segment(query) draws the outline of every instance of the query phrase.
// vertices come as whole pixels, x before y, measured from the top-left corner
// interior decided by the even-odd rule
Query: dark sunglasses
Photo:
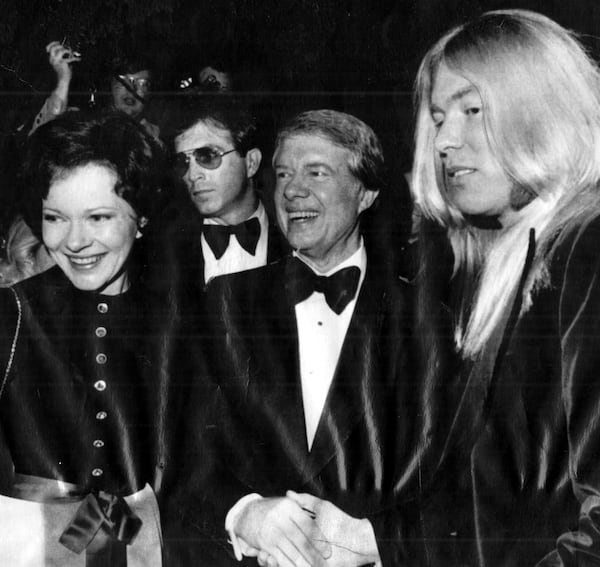
[[[190,158],[193,157],[198,165],[206,169],[212,170],[217,169],[221,166],[223,156],[236,151],[236,148],[226,151],[219,151],[210,147],[203,147],[176,153],[174,157],[175,169],[178,174],[182,176],[186,173],[189,168]]]

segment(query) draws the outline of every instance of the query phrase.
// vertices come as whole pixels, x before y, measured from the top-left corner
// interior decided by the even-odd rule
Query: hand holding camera
[[[69,82],[72,77],[72,69],[71,64],[81,61],[81,54],[63,43],[57,41],[53,41],[47,45],[45,49],[49,56],[49,62],[56,73],[59,81],[64,81]]]

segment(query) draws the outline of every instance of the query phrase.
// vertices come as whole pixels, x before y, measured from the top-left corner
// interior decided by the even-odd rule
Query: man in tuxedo
[[[183,206],[190,209],[181,212],[175,222],[169,221],[165,234],[167,253],[172,255],[165,263],[176,266],[174,277],[181,277],[184,287],[196,294],[208,281],[217,276],[256,268],[282,256],[287,249],[284,241],[274,222],[270,220],[266,210],[258,195],[254,182],[262,157],[260,149],[255,144],[256,123],[246,106],[232,96],[210,98],[197,106],[191,122],[175,138],[175,172],[182,180],[189,195]]]
[[[259,563],[279,566],[397,564],[403,560],[402,543],[416,523],[398,519],[398,501],[411,501],[418,472],[420,437],[411,333],[409,285],[386,273],[376,242],[365,242],[360,230],[361,218],[374,204],[382,187],[383,158],[380,143],[370,127],[351,115],[329,110],[302,112],[278,133],[273,163],[276,176],[275,205],[278,222],[294,252],[282,260],[256,270],[215,279],[207,288],[205,307],[196,324],[197,352],[208,380],[203,382],[192,414],[190,439],[204,443],[187,457],[196,469],[179,514],[198,531],[197,540],[210,538],[223,543],[210,565],[229,565],[232,548],[237,558],[258,556]],[[206,472],[211,458],[212,472]]]

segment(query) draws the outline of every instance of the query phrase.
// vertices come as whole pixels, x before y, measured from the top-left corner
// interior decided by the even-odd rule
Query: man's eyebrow
[[[475,88],[472,86],[467,86],[459,90],[451,95],[450,100],[453,101],[459,100],[465,96],[471,94],[475,92]]]
[[[307,168],[323,167],[327,169],[333,170],[332,166],[329,164],[323,161],[315,160],[304,164],[304,167]]]
[[[469,86],[464,87],[453,93],[447,98],[448,102],[453,102],[457,101],[470,94],[472,94],[477,91],[473,86],[469,85]],[[430,111],[432,112],[441,110],[433,101],[430,105]]]

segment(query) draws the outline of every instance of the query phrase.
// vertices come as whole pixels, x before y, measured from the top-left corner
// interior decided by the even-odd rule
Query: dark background
[[[73,0],[2,0],[2,15],[0,19],[0,132],[4,136],[38,109],[56,81],[43,48],[52,40],[62,41],[82,53],[83,59],[75,68],[70,104],[86,106],[90,89],[97,89],[99,104],[108,98],[109,77],[113,59],[138,53],[149,57],[154,71],[154,91],[147,117],[160,125],[165,136],[173,131],[173,111],[184,94],[177,88],[181,79],[195,75],[204,64],[221,60],[236,76],[237,86],[257,105],[266,124],[265,140],[270,139],[279,121],[300,109],[329,107],[354,113],[373,126],[383,142],[393,179],[398,183],[411,162],[413,116],[411,91],[418,64],[424,53],[445,30],[486,10],[518,7],[540,11],[576,32],[595,57],[600,51],[600,2],[596,0],[533,0],[509,2],[505,0]]]
[[[514,7],[537,10],[582,34],[592,48],[598,47],[600,4],[595,0],[530,0],[526,1],[486,0],[123,0],[3,0],[0,27],[0,89],[7,91],[45,90],[53,85],[43,48],[50,40],[63,40],[83,53],[84,61],[78,66],[79,86],[88,86],[107,74],[114,57],[133,52],[145,53],[154,59],[159,88],[169,91],[178,83],[179,78],[215,56],[225,57],[237,71],[243,71],[248,88],[268,88],[278,91],[371,91],[410,90],[417,64],[424,52],[443,31],[485,10]]]
[[[194,75],[205,63],[220,59],[237,75],[239,88],[249,93],[268,93],[275,102],[275,114],[328,103],[368,118],[384,138],[391,137],[390,129],[398,131],[402,144],[410,143],[412,104],[410,93],[418,63],[428,47],[448,28],[486,10],[515,7],[538,10],[579,33],[588,47],[596,54],[600,45],[600,3],[595,0],[530,0],[524,1],[486,0],[28,0],[3,0],[0,24],[0,85],[3,125],[8,128],[15,112],[37,95],[42,100],[55,82],[43,47],[51,40],[61,40],[82,53],[83,61],[77,65],[72,86],[74,104],[84,104],[89,88],[97,89],[101,98],[108,88],[108,78],[113,59],[134,53],[147,55],[154,65],[154,101],[149,115],[160,123],[163,113],[162,99],[177,96],[180,79]]]

